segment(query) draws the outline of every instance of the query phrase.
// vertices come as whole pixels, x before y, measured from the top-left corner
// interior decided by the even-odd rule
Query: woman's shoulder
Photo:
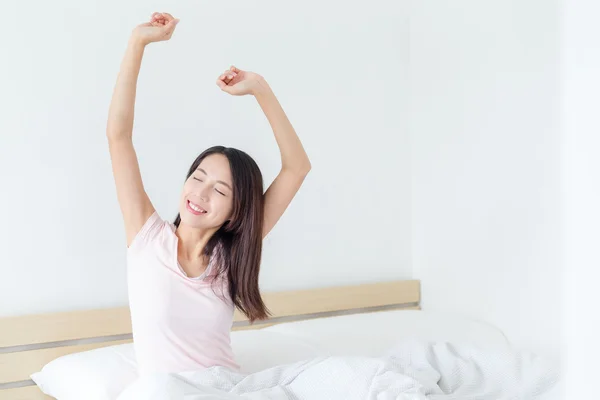
[[[136,252],[148,247],[151,244],[155,246],[165,244],[175,232],[175,228],[173,224],[168,221],[161,218],[157,211],[154,211],[152,215],[147,220],[131,242],[128,248],[128,252]]]

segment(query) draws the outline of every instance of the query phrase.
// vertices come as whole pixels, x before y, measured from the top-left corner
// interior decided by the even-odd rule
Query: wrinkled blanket
[[[254,400],[258,399],[279,400],[350,400],[354,399],[369,400],[422,400],[427,399],[440,400],[542,399],[558,381],[558,371],[544,359],[526,352],[482,350],[474,347],[453,345],[449,343],[426,343],[408,342],[394,348],[385,357],[322,357],[275,367],[252,374],[242,374],[220,367],[177,374],[153,375],[142,377],[132,384],[119,396],[118,400]]]

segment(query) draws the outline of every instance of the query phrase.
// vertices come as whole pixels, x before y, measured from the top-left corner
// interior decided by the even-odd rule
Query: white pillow
[[[67,355],[58,358],[45,365],[40,372],[32,374],[31,378],[45,394],[60,400],[113,400],[132,382],[137,379],[137,368],[132,344],[121,344]]]
[[[448,342],[456,344],[466,344],[486,349],[507,349],[509,343],[502,331],[493,325],[460,316],[456,314],[414,310],[394,310],[314,319],[280,324],[264,328],[263,331],[295,336],[302,340],[310,340],[313,346],[326,350],[330,355],[363,356],[378,357],[384,355],[389,349],[406,340],[415,340],[429,342]]]
[[[105,347],[60,357],[45,365],[41,371],[31,375],[32,379],[44,393],[59,400],[114,400],[131,383],[138,378],[133,343]],[[252,373],[278,365],[316,357],[321,354],[317,348],[310,345],[308,341],[284,334],[258,330],[232,331],[231,342],[233,351],[242,373]]]
[[[251,373],[261,371],[275,366],[309,359],[328,354],[328,352],[322,349],[315,344],[308,338],[301,338],[283,333],[275,332],[268,332],[263,329],[257,330],[235,331],[231,333],[231,344],[236,360],[240,366],[240,372],[245,373]]]

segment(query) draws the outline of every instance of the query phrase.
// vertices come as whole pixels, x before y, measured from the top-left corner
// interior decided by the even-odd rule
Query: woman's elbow
[[[298,171],[297,173],[303,177],[306,177],[312,168],[312,166],[309,160],[307,159],[305,163],[304,163],[298,167]]]

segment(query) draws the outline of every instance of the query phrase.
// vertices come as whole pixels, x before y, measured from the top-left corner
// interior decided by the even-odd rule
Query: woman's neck
[[[175,232],[175,233],[178,238],[178,256],[188,261],[194,261],[204,256],[204,248],[212,236],[216,231],[216,229],[211,229],[209,230],[189,227],[181,223]]]

